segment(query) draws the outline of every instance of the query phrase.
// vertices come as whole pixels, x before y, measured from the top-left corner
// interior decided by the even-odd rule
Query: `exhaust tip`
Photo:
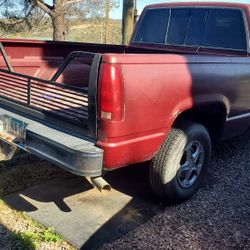
[[[101,192],[106,191],[110,192],[111,190],[112,189],[110,184],[105,181],[102,177],[85,177],[93,186]]]

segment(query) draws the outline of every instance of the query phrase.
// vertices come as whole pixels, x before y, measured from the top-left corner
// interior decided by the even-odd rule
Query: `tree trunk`
[[[65,39],[65,24],[64,1],[66,0],[53,0],[53,10],[51,16],[53,28],[53,40],[58,41],[64,41]]]
[[[56,15],[51,17],[52,21],[53,29],[53,40],[56,41],[64,41],[65,39],[65,24],[64,13],[60,13]]]

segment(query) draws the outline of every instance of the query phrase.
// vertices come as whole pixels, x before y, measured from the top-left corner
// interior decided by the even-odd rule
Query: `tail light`
[[[102,64],[100,71],[99,90],[98,88],[99,96],[99,118],[103,119],[115,121],[122,120],[123,118],[123,107],[124,103],[123,96],[123,82],[121,69],[120,65],[108,64]]]

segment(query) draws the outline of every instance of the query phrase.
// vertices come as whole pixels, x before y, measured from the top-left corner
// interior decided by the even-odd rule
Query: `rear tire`
[[[201,185],[206,173],[207,167],[208,167],[211,155],[211,142],[209,134],[206,128],[202,125],[198,123],[188,122],[183,122],[177,127],[171,129],[167,137],[156,156],[155,156],[151,162],[150,171],[150,181],[153,191],[162,199],[169,202],[180,202],[185,200],[192,196]]]

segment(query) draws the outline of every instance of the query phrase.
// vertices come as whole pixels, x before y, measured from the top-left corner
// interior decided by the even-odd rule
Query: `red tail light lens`
[[[106,119],[116,121],[123,119],[123,82],[121,69],[120,65],[102,64],[100,69],[99,92],[99,117],[102,119]]]

